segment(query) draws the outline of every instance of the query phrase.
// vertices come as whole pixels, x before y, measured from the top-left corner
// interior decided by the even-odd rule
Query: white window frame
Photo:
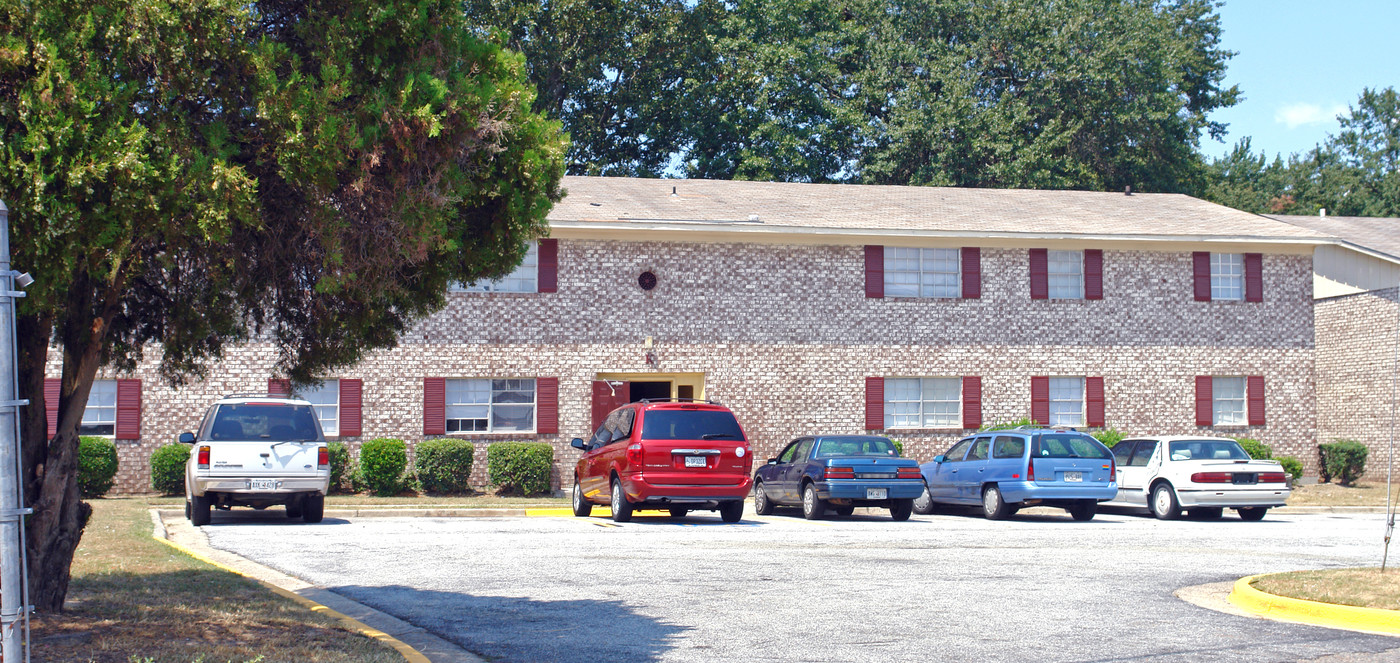
[[[886,297],[913,297],[955,299],[961,297],[961,251],[957,248],[915,248],[886,246],[884,252],[884,284]]]
[[[1228,254],[1211,252],[1210,257],[1211,281],[1211,300],[1216,301],[1242,301],[1244,297],[1244,254]]]
[[[323,435],[327,437],[338,437],[340,433],[340,425],[339,421],[340,407],[339,379],[328,379],[323,381],[320,387],[311,390],[304,389],[299,391],[295,396],[311,403],[322,429]]]
[[[1075,250],[1047,250],[1047,272],[1048,298],[1053,299],[1084,299],[1084,265],[1083,252]]]
[[[1086,418],[1085,377],[1050,377],[1048,386],[1049,396],[1049,427],[1081,427],[1085,425]]]
[[[1212,376],[1212,426],[1243,427],[1248,426],[1248,391],[1247,378],[1242,376]]]
[[[446,433],[451,434],[490,434],[495,433],[534,434],[538,427],[538,384],[535,378],[464,378],[466,379],[446,379],[444,393],[444,410]],[[530,426],[526,428],[502,427],[498,425],[498,413],[521,408],[527,404],[530,412]],[[529,390],[530,402],[499,400],[507,394],[519,393]],[[480,427],[475,423],[469,428],[465,426],[465,422],[481,422]],[[478,413],[482,416],[463,416]]]
[[[98,379],[93,381],[92,387],[87,400],[79,430],[81,435],[114,438],[117,414],[117,381],[113,379]],[[106,433],[98,432],[84,432],[83,428],[90,426],[111,426],[111,431]]]
[[[919,377],[915,378],[885,378],[884,400],[884,428],[889,429],[955,429],[961,427],[962,403],[962,377]]]
[[[539,251],[538,242],[531,242],[528,250],[520,265],[508,275],[496,280],[483,280],[468,284],[453,282],[449,287],[449,292],[500,293],[538,293],[539,268],[538,257]]]

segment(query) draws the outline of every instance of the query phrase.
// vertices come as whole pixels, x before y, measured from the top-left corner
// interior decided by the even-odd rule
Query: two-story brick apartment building
[[[714,398],[735,410],[763,459],[799,433],[876,431],[905,441],[907,454],[926,460],[980,424],[1031,417],[1056,425],[1111,426],[1125,431],[1250,436],[1313,464],[1316,435],[1311,255],[1324,234],[1180,195],[569,177],[567,198],[550,213],[551,233],[510,278],[450,293],[448,307],[403,336],[397,348],[375,353],[305,395],[320,403],[327,433],[352,445],[378,436],[417,441],[446,434],[478,441],[478,460],[492,440],[536,440],[554,444],[561,487],[572,481],[572,437],[587,437],[599,412],[630,399],[664,396]],[[119,490],[146,490],[149,452],[191,429],[215,395],[269,388],[273,355],[267,346],[252,344],[231,350],[207,381],[175,391],[161,384],[149,368],[98,385],[88,410],[93,431],[116,435],[122,458]],[[484,462],[478,462],[477,482],[485,484]]]

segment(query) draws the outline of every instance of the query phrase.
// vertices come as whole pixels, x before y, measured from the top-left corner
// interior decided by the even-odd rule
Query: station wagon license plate
[[[888,488],[867,488],[866,493],[866,499],[879,500],[887,499],[888,492]]]
[[[251,490],[276,490],[278,481],[274,480],[250,480],[248,487]]]
[[[690,468],[700,468],[707,467],[707,460],[705,456],[686,456],[684,460],[684,466]]]
[[[1082,472],[1078,471],[1067,471],[1063,473],[1063,480],[1066,482],[1083,482]]]

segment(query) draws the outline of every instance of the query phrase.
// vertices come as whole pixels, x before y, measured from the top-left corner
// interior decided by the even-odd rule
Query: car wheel
[[[573,486],[572,495],[572,508],[573,514],[577,517],[586,517],[590,515],[592,510],[592,504],[585,499],[580,486],[577,480]]]
[[[723,522],[730,523],[735,523],[740,521],[742,517],[744,500],[734,500],[720,504],[719,511]]]
[[[754,510],[757,515],[770,515],[774,509],[774,505],[767,495],[764,483],[760,481],[755,483],[754,490]]]
[[[1211,508],[1203,508],[1189,509],[1187,513],[1190,518],[1200,520],[1217,520],[1221,518],[1223,514],[1223,508],[1217,507]]]
[[[305,523],[318,523],[323,520],[324,508],[324,495],[316,494],[305,496],[302,503],[302,518]]]
[[[689,512],[689,510],[685,508],[669,508],[669,514],[674,518],[684,518]]]
[[[925,485],[922,494],[912,502],[912,511],[921,515],[930,515],[936,513],[937,509],[937,505],[932,500],[927,485]]]
[[[852,505],[839,505],[833,507],[833,511],[840,516],[850,516],[854,513],[855,507]]]
[[[1082,500],[1072,505],[1068,510],[1073,519],[1077,521],[1083,522],[1092,520],[1096,513],[1097,507],[1097,502],[1092,500]]]
[[[814,484],[808,483],[803,486],[803,498],[802,507],[804,519],[815,520],[821,518],[825,511],[825,503],[817,495]]]
[[[1258,521],[1262,520],[1269,509],[1266,507],[1249,507],[1238,509],[1238,513],[1241,519],[1245,521]]]
[[[890,511],[891,518],[895,521],[908,521],[913,510],[913,499],[894,499],[891,504]]]
[[[293,498],[293,500],[287,503],[285,507],[286,511],[286,517],[290,519],[294,519],[302,517],[303,513],[302,505],[298,499]]]
[[[1010,515],[1010,511],[1003,499],[998,487],[994,484],[984,487],[982,498],[983,513],[985,517],[990,520],[1000,520],[1005,518]]]
[[[207,496],[202,496],[192,495],[190,499],[190,515],[189,519],[192,525],[197,526],[201,526],[208,525],[211,520],[211,506],[212,500]]]
[[[1164,481],[1153,488],[1150,505],[1153,515],[1157,518],[1163,520],[1174,520],[1180,516],[1180,507],[1172,487]]]
[[[633,509],[633,505],[627,499],[623,490],[620,480],[615,478],[612,482],[611,491],[611,502],[612,518],[616,523],[628,522],[632,519]]]

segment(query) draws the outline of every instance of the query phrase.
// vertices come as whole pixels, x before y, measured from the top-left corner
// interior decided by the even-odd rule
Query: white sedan
[[[1290,493],[1288,478],[1277,460],[1253,460],[1234,439],[1174,436],[1124,439],[1112,448],[1116,462],[1118,489],[1116,498],[1104,504],[1148,508],[1158,519],[1174,519],[1179,517],[1183,508],[1193,517],[1208,519],[1220,518],[1225,507],[1236,509],[1243,520],[1260,521],[1269,508],[1284,505]]]

